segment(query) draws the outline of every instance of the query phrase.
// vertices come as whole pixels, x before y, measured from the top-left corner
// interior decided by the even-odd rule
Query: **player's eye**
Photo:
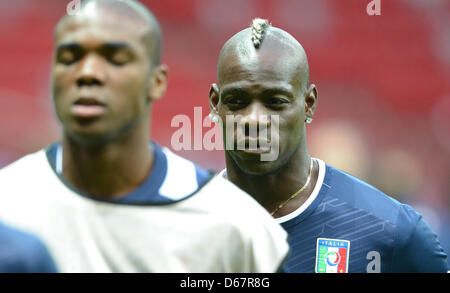
[[[271,107],[279,108],[285,106],[285,105],[290,102],[287,99],[279,97],[270,97],[266,102],[267,105]]]
[[[127,52],[123,50],[119,50],[114,52],[113,52],[107,56],[108,61],[117,66],[122,66],[130,62],[132,59],[131,55]]]
[[[243,98],[239,97],[230,97],[226,99],[225,103],[228,104],[233,104],[238,105],[245,104],[246,102]]]
[[[244,102],[245,101],[241,98],[237,97],[233,97],[231,98],[230,98],[227,100],[228,104],[243,104]]]
[[[230,109],[236,109],[245,107],[248,103],[248,101],[244,98],[237,96],[230,96],[232,97],[227,97],[224,102]]]
[[[57,62],[67,65],[70,65],[76,62],[79,58],[78,54],[74,51],[66,49],[59,51],[57,55]]]

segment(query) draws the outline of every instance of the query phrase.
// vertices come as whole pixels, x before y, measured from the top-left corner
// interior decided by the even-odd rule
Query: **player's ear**
[[[209,93],[209,102],[210,110],[213,115],[218,115],[218,111],[217,107],[219,103],[219,89],[217,85],[213,83],[211,86]]]
[[[150,89],[148,95],[150,101],[154,101],[159,99],[162,98],[165,93],[167,88],[168,70],[167,66],[165,64],[161,64],[154,68],[151,74],[150,79]]]
[[[311,118],[312,120],[317,104],[318,98],[318,94],[316,86],[312,83],[306,92],[304,97],[305,99],[305,114],[307,118]]]

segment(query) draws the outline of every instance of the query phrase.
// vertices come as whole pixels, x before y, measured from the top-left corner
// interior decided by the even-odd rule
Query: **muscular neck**
[[[262,175],[251,175],[243,171],[229,155],[226,156],[227,178],[253,197],[269,212],[275,211],[279,204],[284,202],[304,185],[309,174],[310,164],[310,158],[305,144],[295,150],[291,157],[287,159],[285,164],[278,169],[277,171]],[[312,192],[318,177],[318,167],[314,163],[310,182],[307,187],[300,194],[290,201],[281,209],[272,216],[276,217],[280,217],[292,212],[303,204]]]
[[[94,145],[89,145],[81,143],[73,139],[69,135],[64,134],[62,139],[63,153],[63,177],[71,184],[75,187],[97,197],[112,199],[120,197],[130,192],[139,186],[149,176],[153,162],[153,150],[149,143],[150,138],[149,131],[149,126],[142,123],[118,138],[107,142]]]

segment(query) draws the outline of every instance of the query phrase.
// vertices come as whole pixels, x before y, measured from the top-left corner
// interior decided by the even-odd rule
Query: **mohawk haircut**
[[[253,44],[256,49],[260,47],[265,36],[267,29],[272,25],[267,21],[269,20],[259,18],[255,18],[252,22],[251,27],[252,32],[251,33],[251,37]]]

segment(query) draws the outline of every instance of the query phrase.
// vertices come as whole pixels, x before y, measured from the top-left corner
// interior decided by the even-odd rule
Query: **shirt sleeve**
[[[51,256],[43,242],[39,238],[32,234],[19,230],[14,229],[0,224],[0,273],[53,273],[57,272],[56,266]]]
[[[440,244],[437,236],[419,214],[410,207],[405,205],[405,208],[400,218],[397,226],[398,230],[397,245],[394,249],[393,257],[392,261],[391,272],[406,273],[447,273],[448,269],[447,256]]]
[[[52,257],[43,243],[39,241],[36,241],[34,250],[32,253],[31,258],[32,262],[29,263],[29,273],[58,273],[57,269]]]

